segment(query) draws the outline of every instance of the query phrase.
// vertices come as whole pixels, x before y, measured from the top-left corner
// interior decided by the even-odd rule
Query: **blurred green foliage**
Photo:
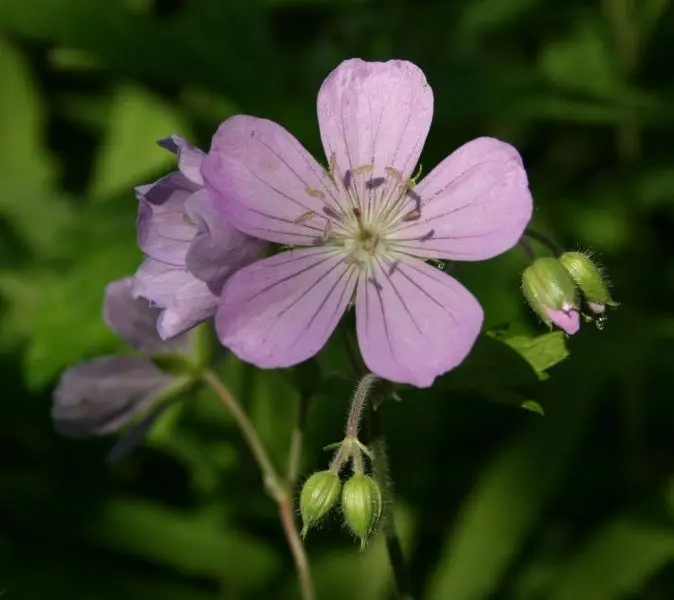
[[[104,459],[112,441],[75,442],[56,437],[49,422],[50,391],[62,369],[73,363],[121,347],[99,318],[103,287],[110,280],[133,272],[141,257],[135,246],[133,186],[154,179],[172,168],[170,155],[154,146],[156,139],[175,131],[206,147],[218,122],[239,111],[278,120],[319,156],[314,98],[323,78],[345,57],[412,59],[424,70],[436,95],[436,115],[422,162],[431,167],[458,145],[477,135],[497,135],[517,145],[525,159],[536,201],[535,225],[569,248],[590,248],[609,269],[620,306],[600,332],[587,325],[568,345],[570,358],[548,370],[566,351],[559,333],[532,341],[532,332],[543,333],[524,305],[518,285],[525,258],[516,251],[483,264],[459,265],[454,273],[481,298],[493,336],[482,338],[469,360],[430,391],[405,391],[401,402],[383,405],[401,529],[418,598],[432,600],[666,600],[674,598],[674,404],[670,399],[674,338],[674,49],[674,11],[667,0],[455,0],[107,0],[0,0],[0,372],[3,382],[0,416],[0,586],[7,598],[189,600],[298,597],[294,574],[273,504],[263,493],[257,469],[227,414],[207,392],[169,408],[142,448],[112,467]],[[336,522],[307,538],[319,600],[385,600],[393,584],[382,539],[375,540],[362,555]],[[290,373],[260,372],[229,358],[221,369],[225,380],[244,402],[278,466],[285,465],[299,389]],[[320,377],[313,386],[304,456],[305,474],[327,466],[323,446],[340,439],[352,382],[336,339],[318,359]],[[515,354],[498,340],[505,335]]]

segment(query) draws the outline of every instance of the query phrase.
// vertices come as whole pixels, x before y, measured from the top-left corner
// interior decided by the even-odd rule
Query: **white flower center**
[[[328,172],[331,185],[322,190],[307,187],[307,194],[323,201],[322,215],[309,210],[295,219],[296,224],[320,219],[324,224],[323,234],[315,244],[333,246],[344,252],[348,261],[368,272],[373,259],[395,260],[396,241],[391,235],[402,223],[417,220],[421,215],[421,198],[413,191],[414,183],[413,179],[404,179],[402,173],[391,167],[384,168],[385,176],[373,176],[373,165],[364,165],[349,169],[342,175],[336,165],[333,154]]]

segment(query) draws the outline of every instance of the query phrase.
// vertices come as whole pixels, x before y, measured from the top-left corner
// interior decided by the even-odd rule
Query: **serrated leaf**
[[[175,165],[175,157],[169,152],[156,146],[156,141],[174,133],[179,133],[186,137],[190,137],[175,111],[158,98],[144,90],[134,87],[122,87],[116,93],[111,109],[109,123],[98,156],[90,189],[92,197],[106,197],[132,189],[156,173]]]

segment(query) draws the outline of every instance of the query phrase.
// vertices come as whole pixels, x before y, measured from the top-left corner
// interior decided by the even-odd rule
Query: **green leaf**
[[[103,510],[98,522],[91,527],[87,534],[88,538],[99,546],[137,557],[154,564],[169,567],[187,575],[223,579],[235,589],[253,591],[263,589],[278,572],[280,567],[278,557],[265,543],[247,534],[223,528],[219,514],[208,511],[201,511],[197,513],[182,513],[144,502],[116,498],[110,500]]]
[[[503,342],[512,348],[523,358],[528,362],[538,375],[540,379],[545,379],[549,376],[545,372],[568,357],[569,353],[566,347],[566,337],[563,332],[557,331],[535,337],[531,337],[519,335],[510,337],[506,336],[502,337]]]
[[[108,197],[117,193],[131,190],[140,183],[147,183],[146,179],[163,170],[175,165],[175,157],[169,152],[155,145],[158,140],[174,133],[179,133],[185,137],[191,137],[173,109],[158,98],[144,90],[133,87],[122,87],[116,92],[111,110],[109,124],[98,156],[90,189],[91,195],[95,197]]]
[[[559,86],[601,97],[616,97],[620,90],[620,85],[613,54],[607,43],[600,21],[587,18],[578,21],[574,29],[567,38],[554,40],[548,43],[540,57],[540,66],[545,77],[553,83]]]
[[[40,388],[66,367],[87,357],[120,347],[120,341],[106,326],[102,319],[102,305],[105,286],[111,281],[133,273],[140,261],[140,254],[135,241],[135,201],[130,197],[126,211],[110,203],[80,212],[81,225],[58,242],[65,257],[77,257],[77,261],[69,268],[63,268],[56,274],[47,273],[25,282],[24,294],[31,303],[24,306],[16,306],[15,310],[23,313],[30,329],[26,333],[30,339],[23,359],[27,385],[33,388]]]
[[[39,252],[45,252],[53,245],[55,237],[73,217],[70,208],[51,188],[54,171],[52,161],[43,144],[44,128],[44,108],[31,77],[27,64],[22,55],[8,42],[0,37],[0,129],[0,188],[0,217],[8,220],[22,243]],[[9,256],[16,251],[12,248],[8,248]]]
[[[544,417],[545,413],[544,410],[538,402],[531,400],[526,400],[521,403],[521,407],[525,409],[538,414]]]
[[[674,533],[658,525],[645,523],[626,517],[621,517],[610,522],[593,536],[579,552],[573,553],[567,565],[560,570],[559,578],[553,582],[553,586],[545,596],[551,600],[619,600],[638,594],[645,582],[664,566],[674,560]]]
[[[427,600],[445,600],[450,597],[465,600],[484,600],[496,592],[510,563],[518,553],[534,528],[541,513],[563,477],[589,420],[591,408],[585,397],[577,396],[566,401],[551,418],[532,420],[530,427],[500,450],[482,473],[476,486],[463,505],[455,530],[450,536],[430,585]]]

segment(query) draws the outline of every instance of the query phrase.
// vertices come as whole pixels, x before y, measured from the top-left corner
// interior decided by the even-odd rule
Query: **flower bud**
[[[382,514],[383,500],[380,487],[372,477],[362,474],[356,474],[345,483],[342,492],[342,508],[346,523],[350,530],[361,540],[361,549],[364,548],[367,538],[377,524]]]
[[[341,486],[341,483],[338,475],[330,471],[321,471],[312,475],[305,483],[302,489],[300,497],[300,511],[303,524],[301,535],[304,537],[310,528],[330,511],[338,499]]]
[[[576,285],[571,275],[560,261],[554,258],[547,257],[538,259],[531,265],[524,270],[522,277],[522,288],[527,301],[544,323],[550,327],[554,324],[568,334],[573,334],[577,332],[580,326],[580,317],[578,309],[578,297]]]
[[[565,252],[559,259],[581,291],[585,298],[587,307],[589,311],[596,315],[603,314],[606,306],[617,306],[618,304],[611,299],[606,279],[601,270],[598,266],[594,264],[588,255],[580,252]]]

